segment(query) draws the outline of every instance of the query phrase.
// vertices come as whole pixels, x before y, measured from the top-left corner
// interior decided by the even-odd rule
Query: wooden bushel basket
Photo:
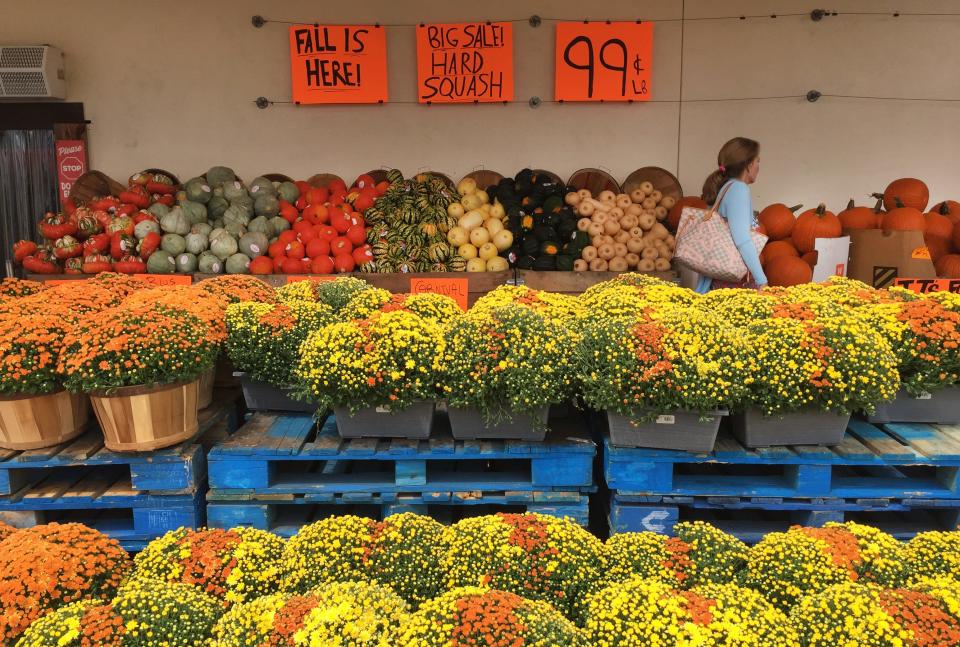
[[[116,389],[108,395],[102,392],[91,394],[91,402],[104,435],[105,446],[112,451],[148,451],[171,446],[189,439],[198,432],[198,400],[200,379],[185,383],[178,383],[156,387],[135,386]]]
[[[29,450],[50,447],[70,440],[80,435],[86,428],[89,418],[89,400],[85,394],[76,394],[65,391],[59,391],[51,394],[39,395],[28,394],[0,397],[0,448],[14,450]]]
[[[213,392],[216,374],[216,368],[213,368],[201,375],[199,380],[198,395],[198,410],[204,409],[210,406],[213,400]]]

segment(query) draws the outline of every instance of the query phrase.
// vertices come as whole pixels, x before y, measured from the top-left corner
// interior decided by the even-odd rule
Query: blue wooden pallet
[[[585,436],[584,424],[577,418],[551,420],[552,429],[544,442],[516,441],[454,441],[445,416],[439,416],[430,440],[380,439],[341,439],[333,415],[318,426],[309,415],[274,415],[257,413],[238,433],[215,446],[208,455],[210,489],[221,494],[284,494],[374,492],[383,493],[499,491],[537,491],[587,489],[593,488],[593,464],[597,445]]]
[[[608,520],[611,533],[645,531],[669,534],[678,521],[700,520],[709,522],[749,543],[757,543],[766,533],[785,530],[792,525],[820,527],[828,522],[856,521],[877,527],[901,539],[907,539],[922,531],[955,529],[960,521],[960,500],[866,500],[827,499],[823,500],[781,499],[771,502],[762,498],[702,497],[651,497],[611,492]]]
[[[210,407],[200,412],[197,440],[188,441],[170,448],[140,453],[121,453],[110,451],[104,447],[102,434],[96,426],[76,439],[53,447],[27,451],[0,450],[0,501],[25,489],[42,484],[46,479],[68,473],[81,479],[85,474],[105,472],[125,476],[134,490],[155,493],[194,492],[206,479],[205,451],[202,444],[206,436],[215,436],[218,431],[223,435],[231,433],[240,425],[235,391],[232,398],[219,399]]]
[[[52,522],[78,522],[97,529],[118,540],[127,550],[138,550],[151,540],[169,531],[184,526],[196,528],[205,525],[204,492],[200,489],[191,493],[158,495],[135,490],[127,477],[119,476],[109,470],[95,470],[82,476],[72,472],[49,477],[39,484],[25,488],[11,496],[0,498],[0,521],[7,521],[18,527],[23,527]]]
[[[356,497],[350,494],[330,495],[329,499],[304,497],[276,500],[267,499],[231,500],[211,498],[207,506],[207,522],[210,527],[229,528],[239,526],[247,526],[271,531],[285,537],[292,536],[303,526],[332,516],[350,514],[377,519],[403,512],[412,512],[430,516],[444,523],[452,523],[462,518],[502,512],[534,512],[561,517],[572,517],[577,524],[587,526],[589,519],[589,497],[579,492],[504,493],[499,496],[485,496],[480,498],[458,497],[435,499],[427,495],[378,494]]]
[[[859,420],[852,420],[842,444],[834,447],[786,446],[751,449],[744,447],[725,429],[721,429],[713,452],[705,454],[666,450],[614,447],[605,437],[603,451],[604,474],[609,489],[656,495],[724,496],[943,499],[960,499],[960,427],[919,424],[895,424],[875,425]]]

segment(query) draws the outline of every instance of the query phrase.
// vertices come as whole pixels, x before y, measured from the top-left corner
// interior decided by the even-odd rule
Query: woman
[[[733,240],[737,247],[749,272],[745,280],[740,283],[731,283],[701,276],[696,291],[702,294],[714,289],[735,287],[748,288],[758,288],[767,285],[767,280],[760,263],[758,252],[750,236],[750,231],[758,226],[752,207],[752,201],[748,185],[756,181],[759,171],[759,142],[738,136],[724,144],[718,155],[718,169],[708,176],[703,185],[702,199],[712,206],[720,198],[717,212],[727,220]]]

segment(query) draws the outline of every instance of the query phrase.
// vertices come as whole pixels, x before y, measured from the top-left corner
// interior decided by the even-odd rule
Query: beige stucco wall
[[[526,165],[549,168],[564,176],[582,166],[604,166],[621,180],[634,168],[656,164],[677,172],[681,47],[679,22],[661,22],[655,26],[653,97],[670,102],[643,105],[433,106],[295,107],[281,104],[262,111],[252,101],[258,96],[289,99],[289,68],[286,26],[275,24],[254,30],[250,16],[309,21],[401,23],[523,18],[531,14],[568,19],[675,19],[681,16],[681,0],[602,0],[598,2],[499,0],[476,3],[431,0],[354,0],[350,2],[169,0],[161,4],[119,0],[0,0],[0,44],[51,43],[67,52],[70,100],[83,102],[92,124],[90,138],[92,165],[118,178],[147,165],[166,168],[187,178],[218,162],[233,166],[243,178],[273,171],[300,177],[331,169],[349,179],[371,168],[396,165],[408,173],[431,167],[457,177],[479,166],[511,173]],[[862,199],[894,177],[912,175],[928,180],[934,198],[960,196],[960,103],[885,102],[824,98],[815,104],[793,98],[770,101],[692,102],[683,104],[679,176],[687,192],[697,192],[723,140],[741,134],[759,139],[763,146],[761,179],[753,190],[756,202],[815,203],[822,200],[837,209],[851,196]],[[960,98],[960,18],[838,16],[816,23],[802,17],[687,22],[683,50],[683,98],[696,99],[805,94],[811,88],[826,93]],[[554,25],[547,21],[536,30],[521,22],[514,27],[517,99],[552,98]],[[413,28],[393,27],[388,30],[391,98],[400,102],[416,99]],[[794,0],[685,0],[687,18],[724,15],[807,12],[816,4]],[[960,11],[957,0],[834,0],[829,7],[841,11]]]

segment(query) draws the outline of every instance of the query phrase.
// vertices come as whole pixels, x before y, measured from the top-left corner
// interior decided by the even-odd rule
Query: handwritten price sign
[[[188,286],[192,284],[193,280],[191,275],[183,274],[171,274],[167,275],[161,274],[135,274],[134,276],[154,286]]]
[[[444,295],[453,298],[465,312],[468,308],[468,279],[464,278],[411,278],[410,283],[410,291],[412,294],[427,293],[431,293]]]
[[[287,275],[286,280],[287,284],[304,281],[309,281],[313,283],[326,283],[335,281],[338,277],[330,275]]]
[[[555,99],[559,101],[589,102],[594,101],[648,101],[651,97],[651,84],[653,29],[653,23],[619,22],[597,23],[559,22],[556,28],[556,62]]]
[[[460,23],[456,24],[431,24],[418,27],[416,31],[418,79],[419,86],[418,97],[420,103],[496,102],[513,100],[513,44],[511,23]]]
[[[894,286],[901,287],[922,294],[943,291],[954,293],[960,293],[960,279],[928,279],[906,278],[897,278],[894,282]]]

